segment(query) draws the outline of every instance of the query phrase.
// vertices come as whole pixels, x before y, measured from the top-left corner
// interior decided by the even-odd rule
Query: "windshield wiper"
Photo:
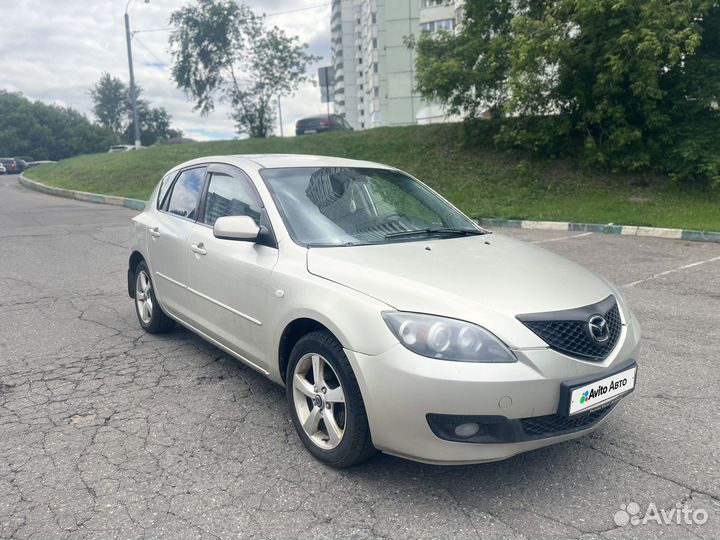
[[[372,242],[354,241],[345,241],[347,242],[335,243],[309,243],[304,246],[310,248],[323,248],[346,247],[352,247],[361,246],[376,245]]]
[[[453,228],[428,228],[424,229],[420,229],[394,232],[385,234],[385,239],[408,237],[422,235],[428,235],[441,234],[467,236],[486,234],[484,232],[477,230],[473,230]]]

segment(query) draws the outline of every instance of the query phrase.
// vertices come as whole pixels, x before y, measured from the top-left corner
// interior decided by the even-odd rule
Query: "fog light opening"
[[[477,423],[464,423],[456,426],[454,432],[457,437],[464,438],[469,438],[477,435],[480,430],[480,425]]]

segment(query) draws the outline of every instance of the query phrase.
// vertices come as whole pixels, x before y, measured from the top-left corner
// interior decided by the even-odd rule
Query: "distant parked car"
[[[137,148],[133,145],[120,144],[122,145],[114,145],[109,148],[108,153],[119,153],[133,151]]]
[[[48,164],[53,164],[57,163],[57,161],[47,160],[40,160],[38,161],[32,161],[27,164],[27,168],[32,168],[39,165]]]
[[[33,157],[29,156],[14,156],[14,159],[28,163],[35,161]]]
[[[0,163],[0,175],[4,175],[7,172],[5,167],[4,164]]]
[[[5,166],[6,172],[8,174],[19,174],[22,170],[21,164],[13,158],[0,158],[0,162]]]
[[[19,172],[21,172],[27,169],[27,161],[24,160],[18,157],[14,158],[19,167]]]
[[[331,131],[349,131],[353,130],[352,126],[341,116],[334,114],[328,115],[319,115],[301,119],[296,122],[296,135],[300,135],[317,133]]]

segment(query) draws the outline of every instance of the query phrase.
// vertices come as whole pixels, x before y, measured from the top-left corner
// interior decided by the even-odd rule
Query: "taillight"
[[[320,126],[328,126],[329,124],[330,123],[326,120],[321,120],[320,122]]]

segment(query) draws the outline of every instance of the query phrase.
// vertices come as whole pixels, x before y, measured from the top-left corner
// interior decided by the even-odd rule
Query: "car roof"
[[[245,155],[229,156],[233,158],[249,159],[253,161],[264,168],[299,167],[372,167],[391,168],[386,165],[362,160],[357,160],[339,157],[296,154],[253,154],[251,155]]]
[[[248,168],[261,169],[265,168],[310,167],[342,167],[373,168],[394,169],[389,166],[375,162],[328,156],[293,154],[239,154],[235,155],[211,156],[196,159],[178,166],[178,168],[205,163],[225,163],[237,166],[241,168]]]
[[[327,119],[328,117],[329,116],[334,117],[338,117],[339,115],[332,113],[328,114],[323,114],[313,115],[301,118],[300,120],[319,119]]]

